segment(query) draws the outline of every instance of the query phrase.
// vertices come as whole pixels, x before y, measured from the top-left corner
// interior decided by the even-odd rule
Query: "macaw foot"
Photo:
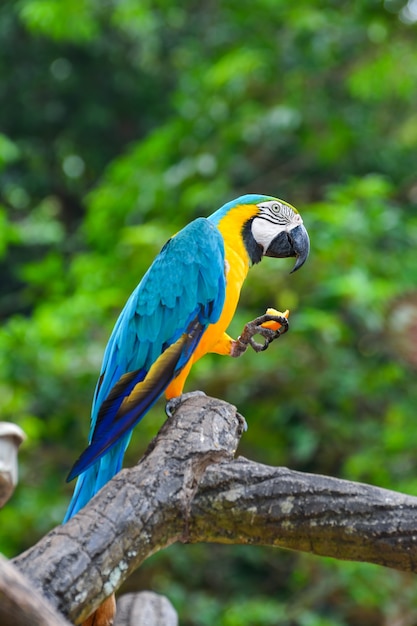
[[[179,396],[170,399],[166,404],[165,410],[166,414],[169,418],[172,417],[177,410],[180,405],[185,401],[190,398],[201,396],[207,396],[204,392],[197,390],[196,391],[188,392]]]
[[[231,352],[231,356],[238,357],[244,353],[249,345],[258,353],[267,349],[271,342],[278,338],[283,334],[288,331],[289,325],[287,317],[280,315],[269,314],[267,313],[246,324],[241,335],[233,343]],[[259,343],[254,340],[255,335],[259,335],[264,338],[264,343]],[[273,326],[277,326],[277,328],[271,328],[264,325],[268,323]]]

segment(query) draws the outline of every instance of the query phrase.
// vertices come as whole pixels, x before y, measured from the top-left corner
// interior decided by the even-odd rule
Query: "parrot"
[[[263,316],[246,325],[244,334],[235,340],[226,332],[238,305],[241,289],[250,267],[260,262],[264,256],[278,258],[296,257],[293,273],[304,264],[309,254],[310,241],[300,213],[289,203],[269,195],[248,194],[226,203],[207,218],[198,217],[168,240],[128,299],[116,322],[105,350],[101,369],[93,398],[88,445],[74,464],[66,480],[78,479],[64,521],[68,521],[120,470],[133,429],[163,394],[170,400],[180,396],[192,365],[208,352],[238,357],[251,345],[256,351],[263,350],[281,332],[261,326],[271,317]],[[266,340],[262,345],[254,341],[254,334],[261,334]],[[287,319],[279,317],[278,321],[283,329]]]

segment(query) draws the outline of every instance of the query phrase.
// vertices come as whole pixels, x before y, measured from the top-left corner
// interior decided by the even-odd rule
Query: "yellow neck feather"
[[[236,262],[236,255],[246,268],[245,277],[249,268],[250,262],[248,253],[244,244],[242,232],[244,225],[248,220],[256,215],[258,211],[256,205],[237,205],[226,214],[218,223],[218,227],[223,237],[225,245],[226,260],[230,263]]]

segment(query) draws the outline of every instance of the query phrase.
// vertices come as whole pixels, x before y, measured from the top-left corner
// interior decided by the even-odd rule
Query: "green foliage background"
[[[415,426],[417,346],[416,246],[417,242],[417,13],[415,0],[297,1],[274,0],[211,2],[160,0],[4,0],[0,7],[0,419],[18,422],[29,436],[20,454],[20,484],[12,500],[0,513],[0,549],[9,557],[26,548],[62,519],[73,486],[64,484],[67,471],[86,443],[91,398],[106,341],[122,305],[166,239],[195,216],[206,215],[240,193],[257,192],[281,196],[300,208],[312,240],[311,258],[299,273],[289,276],[291,262],[268,259],[251,271],[231,333],[269,306],[291,309],[291,332],[262,355],[248,354],[238,361],[210,355],[197,365],[187,385],[235,403],[250,423],[239,452],[262,462],[368,482],[417,495],[417,430]],[[149,560],[125,588],[151,588],[169,595],[186,626],[333,626],[417,624],[417,581],[414,577],[372,566],[337,562],[268,548],[177,545]],[[161,402],[137,429],[126,462],[134,464],[165,417]]]

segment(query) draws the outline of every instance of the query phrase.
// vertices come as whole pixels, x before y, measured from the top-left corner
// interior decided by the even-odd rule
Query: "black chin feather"
[[[264,254],[263,247],[257,242],[253,236],[251,227],[254,218],[250,218],[244,225],[242,229],[242,235],[245,247],[247,251],[252,264],[256,264],[260,262]]]

